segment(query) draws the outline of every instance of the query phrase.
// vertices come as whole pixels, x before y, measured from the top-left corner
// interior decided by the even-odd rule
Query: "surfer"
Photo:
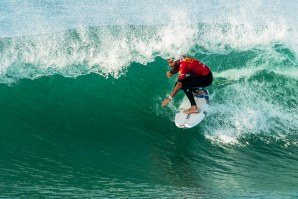
[[[184,112],[189,114],[194,113],[198,113],[199,111],[194,98],[191,88],[196,87],[206,87],[211,85],[213,81],[213,76],[211,70],[204,64],[198,60],[188,57],[182,56],[182,58],[178,60],[171,58],[167,59],[168,63],[171,68],[171,70],[166,73],[167,77],[169,78],[178,73],[179,74],[178,79],[173,90],[170,94],[167,99],[162,102],[162,106],[166,106],[170,102],[180,89],[184,91],[190,102],[191,106],[192,107]]]

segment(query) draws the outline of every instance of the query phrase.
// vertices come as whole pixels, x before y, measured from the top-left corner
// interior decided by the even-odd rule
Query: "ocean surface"
[[[297,59],[298,47],[298,0],[268,0],[237,1],[227,0],[171,0],[138,1],[134,0],[0,0],[0,198],[209,198],[298,198],[298,63]],[[167,107],[161,107],[161,103],[172,89],[177,77],[168,79],[165,74],[169,70],[166,59],[170,56],[177,57],[186,55],[199,59],[212,69],[215,83],[209,87],[210,97],[210,111],[204,121],[196,127],[188,130],[177,128],[174,123],[174,115],[184,95],[181,91]]]

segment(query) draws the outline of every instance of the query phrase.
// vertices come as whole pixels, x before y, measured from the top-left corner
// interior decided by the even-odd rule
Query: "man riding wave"
[[[200,112],[197,106],[192,92],[194,87],[207,87],[211,85],[213,81],[213,76],[211,70],[204,64],[198,60],[186,56],[182,56],[182,58],[178,60],[171,58],[167,59],[168,63],[171,68],[172,69],[166,73],[167,77],[172,77],[173,75],[178,73],[178,79],[173,90],[170,94],[167,99],[162,102],[162,106],[166,106],[173,98],[178,92],[181,88],[184,91],[190,102],[191,106],[185,113],[190,114]]]

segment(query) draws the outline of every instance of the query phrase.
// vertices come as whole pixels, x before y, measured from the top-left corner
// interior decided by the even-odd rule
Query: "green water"
[[[170,80],[165,77],[166,61],[158,58],[147,65],[132,64],[121,78],[116,79],[112,77],[106,78],[93,73],[72,79],[57,75],[31,80],[21,80],[11,85],[1,84],[0,89],[1,94],[0,99],[1,112],[0,121],[1,135],[0,182],[1,196],[6,197],[58,197],[91,198],[95,197],[118,198],[124,197],[213,198],[236,198],[240,197],[283,198],[297,197],[298,164],[297,147],[297,117],[295,113],[297,106],[297,80],[276,74],[265,69],[250,76],[234,80],[217,77],[209,90],[211,94],[211,110],[209,115],[199,126],[189,130],[177,129],[173,122],[175,109],[184,95],[181,91],[170,108],[162,108],[160,105],[166,94],[172,89],[175,79]],[[220,69],[215,68],[216,62],[229,62],[229,56],[241,56],[232,54],[224,56],[212,55],[204,59],[219,77]],[[225,64],[233,67],[233,63]]]
[[[204,198],[274,198],[298,198],[298,123],[297,106],[298,102],[297,41],[297,2],[277,0],[239,1],[224,0],[218,1],[167,0],[150,2],[142,1],[124,1],[57,0],[29,1],[1,0],[0,5],[0,191],[0,198]],[[161,107],[161,103],[171,91],[177,79],[166,77],[168,57],[173,56],[177,58],[182,55],[188,55],[200,60],[211,68],[215,82],[209,87],[210,99],[210,110],[206,118],[197,127],[187,130],[177,128],[174,123],[174,115],[184,95],[181,91],[167,107]]]

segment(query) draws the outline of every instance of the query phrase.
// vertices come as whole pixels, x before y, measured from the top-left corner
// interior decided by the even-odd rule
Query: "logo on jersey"
[[[192,63],[194,60],[193,58],[188,57],[184,57],[183,61]]]

